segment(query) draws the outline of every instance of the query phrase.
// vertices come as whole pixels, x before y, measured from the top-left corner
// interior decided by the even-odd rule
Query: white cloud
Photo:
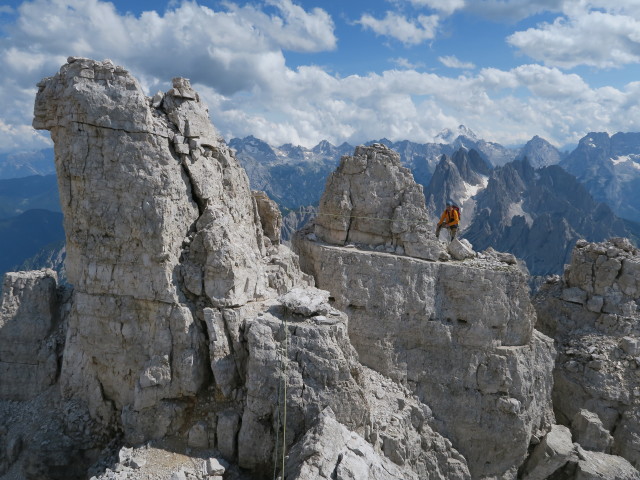
[[[227,96],[242,91],[266,94],[290,72],[285,65],[283,49],[310,52],[334,49],[336,45],[333,21],[324,10],[317,8],[309,12],[287,0],[268,0],[276,12],[269,15],[252,5],[240,7],[229,3],[226,11],[218,11],[187,1],[161,15],[152,10],[138,16],[120,15],[111,3],[95,0],[34,0],[22,4],[17,10],[17,20],[5,27],[6,35],[0,38],[0,61],[4,67],[0,79],[0,102],[3,118],[11,118],[11,125],[30,125],[37,82],[42,78],[54,74],[69,56],[85,56],[98,59],[109,58],[126,67],[141,79],[143,84],[152,88],[165,88],[173,76],[185,76],[196,82],[209,85]],[[22,141],[24,148],[31,148],[32,137],[26,135]],[[0,150],[12,149],[17,143],[3,142]]]
[[[465,4],[465,10],[470,13],[474,14],[498,21],[516,21],[527,18],[535,14],[543,12],[561,12],[565,3],[576,3],[576,0],[473,0]]]
[[[211,110],[214,122],[225,135],[243,136],[253,134],[275,145],[290,142],[313,146],[324,138],[336,144],[348,141],[355,144],[382,137],[394,140],[407,139],[422,142],[430,141],[443,127],[465,124],[484,138],[506,144],[524,143],[537,134],[558,145],[575,142],[589,130],[630,131],[640,129],[640,116],[630,117],[624,113],[640,90],[640,85],[630,84],[624,91],[612,88],[592,89],[577,75],[564,73],[558,69],[535,65],[524,65],[510,70],[482,69],[477,75],[454,78],[409,70],[392,70],[377,74],[336,78],[316,67],[305,67],[291,73],[271,98],[242,98],[210,100],[208,95],[203,96],[214,106]],[[263,111],[278,111],[280,119],[267,115]],[[257,102],[263,109],[258,112],[253,107]]]
[[[619,67],[628,64],[640,62],[640,20],[627,15],[615,14],[571,7],[569,17],[559,17],[552,23],[545,23],[524,31],[517,32],[506,38],[508,42],[530,57],[547,65],[565,68],[572,68],[579,65],[586,65],[599,68]]]
[[[314,8],[310,14],[301,7],[293,4],[291,0],[267,0],[267,3],[278,8],[280,16],[269,16],[251,5],[240,8],[228,3],[230,9],[246,20],[250,20],[254,27],[271,36],[281,48],[299,52],[314,52],[334,49],[336,45],[336,38],[333,32],[334,24],[329,14],[320,8]]]
[[[463,8],[465,4],[465,0],[408,0],[413,6],[418,7],[427,7],[432,9],[437,10],[446,15],[450,15],[455,11]]]
[[[281,70],[284,60],[282,49],[310,52],[335,48],[336,43],[331,18],[320,8],[308,13],[288,0],[272,0],[280,15],[269,16],[253,6],[238,7],[229,3],[229,11],[216,11],[192,2],[185,2],[161,16],[154,12],[145,12],[140,17],[118,15],[112,4],[94,0],[35,0],[21,5],[19,19],[11,29],[11,47],[7,46],[9,40],[0,38],[0,54],[5,61],[9,48],[17,49],[21,55],[31,55],[35,52],[43,57],[40,65],[45,65],[47,55],[71,55],[110,58],[119,63],[134,65],[137,70],[163,78],[179,74],[201,81],[205,81],[228,93],[241,89],[249,89],[258,81],[270,76],[269,69]]]
[[[11,41],[0,37],[0,60],[3,64],[3,74],[0,78],[0,114],[5,120],[0,123],[0,150],[40,148],[49,144],[48,139],[30,128],[36,84],[42,77],[54,74],[69,55],[85,55],[100,59],[111,58],[135,74],[150,93],[167,88],[172,76],[188,76],[209,106],[213,121],[225,137],[254,135],[276,145],[289,142],[311,147],[324,138],[336,144],[346,141],[358,143],[381,137],[428,142],[444,127],[464,124],[488,140],[511,144],[539,135],[559,145],[574,142],[590,130],[640,131],[640,113],[635,106],[640,95],[640,83],[631,83],[623,88],[592,88],[580,76],[542,65],[524,65],[508,70],[486,68],[454,77],[418,72],[409,60],[398,57],[394,62],[402,68],[364,75],[336,76],[317,66],[288,67],[282,49],[295,48],[308,51],[334,48],[333,23],[322,10],[304,11],[288,0],[272,0],[276,13],[269,16],[254,6],[233,6],[221,13],[189,1],[162,15],[150,11],[138,17],[118,14],[110,4],[92,0],[36,0],[21,6],[17,23],[11,28]],[[399,40],[419,43],[434,33],[438,21],[432,19],[430,34],[423,26]]]
[[[30,125],[6,123],[0,118],[0,144],[2,147],[0,151],[5,152],[28,150],[37,150],[51,147],[52,143],[47,133],[39,132],[33,129]]]
[[[385,17],[380,20],[368,14],[364,14],[356,23],[360,24],[364,27],[370,29],[378,35],[391,37],[407,45],[416,45],[435,37],[439,21],[439,15],[420,15],[415,19],[409,19],[405,16],[399,15],[391,11],[387,11]]]
[[[442,56],[437,58],[442,64],[450,68],[463,69],[474,69],[476,65],[471,62],[464,62],[460,60],[454,56]]]
[[[389,59],[391,63],[396,65],[401,68],[408,69],[420,69],[425,67],[425,64],[421,62],[414,62],[416,63],[410,61],[406,58],[402,57],[398,57],[396,58]]]

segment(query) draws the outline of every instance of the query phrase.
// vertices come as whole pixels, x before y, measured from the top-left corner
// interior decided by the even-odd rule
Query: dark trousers
[[[449,226],[444,226],[445,229],[446,227],[449,231],[450,241],[451,241],[455,238],[457,234],[458,227],[456,224],[455,226],[447,227]],[[439,238],[440,231],[443,227],[442,225],[438,225],[436,231],[436,237]]]

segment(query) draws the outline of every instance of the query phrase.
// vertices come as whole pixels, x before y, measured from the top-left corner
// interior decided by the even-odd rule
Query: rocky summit
[[[468,242],[455,240],[447,246],[436,239],[421,189],[393,151],[382,145],[356,148],[329,178],[316,221],[293,236],[294,253],[280,242],[281,212],[264,192],[251,192],[246,174],[208,119],[207,109],[186,78],[174,78],[171,90],[147,98],[139,84],[122,66],[72,56],[56,75],[40,82],[34,110],[34,127],[51,131],[65,224],[68,286],[60,286],[53,271],[13,272],[4,277],[0,313],[0,479],[55,480],[62,479],[281,480],[350,479],[638,479],[637,353],[635,250],[622,240],[612,245],[579,244],[565,280],[554,279],[532,304],[526,277],[513,256],[494,251],[474,252]]]
[[[342,245],[357,243],[380,247],[392,252],[405,253],[409,256],[431,260],[446,260],[448,256],[441,243],[431,234],[436,226],[430,223],[422,187],[416,183],[409,169],[401,165],[399,155],[382,144],[374,144],[370,147],[358,146],[353,156],[343,156],[339,166],[328,178],[326,188],[321,198],[315,225],[315,234],[321,240]]]

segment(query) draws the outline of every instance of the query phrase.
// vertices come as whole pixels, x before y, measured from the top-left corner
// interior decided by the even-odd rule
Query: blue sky
[[[167,1],[33,0],[0,3],[0,54],[4,72],[0,76],[0,152],[40,149],[51,145],[47,135],[30,128],[36,84],[41,78],[55,74],[69,55],[102,59],[109,58],[135,74],[149,95],[168,89],[172,76],[188,77],[209,106],[211,119],[226,139],[254,135],[276,146],[287,142],[311,147],[324,138],[337,145],[345,140],[353,144],[384,137],[394,140],[431,141],[442,130],[464,124],[483,139],[518,146],[537,134],[559,147],[570,145],[590,131],[640,131],[640,0],[341,0]]]

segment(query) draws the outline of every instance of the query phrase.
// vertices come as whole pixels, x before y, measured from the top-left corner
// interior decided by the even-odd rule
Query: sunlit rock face
[[[304,277],[294,268],[287,269],[291,255],[266,241],[245,173],[208,119],[208,111],[186,79],[174,79],[172,90],[148,99],[135,79],[126,70],[107,61],[70,58],[57,75],[41,81],[35,105],[34,126],[52,132],[67,239],[67,271],[69,281],[75,289],[62,375],[63,389],[70,395],[82,395],[105,417],[126,407],[137,413],[157,406],[160,401],[194,396],[210,377],[207,334],[199,304],[216,308],[235,307],[281,292]],[[269,260],[276,256],[284,256],[275,267]]]
[[[287,478],[305,479],[303,470],[314,465],[332,465],[350,475],[366,470],[386,475],[383,467],[394,468],[407,478],[471,479],[466,460],[447,438],[438,433],[431,410],[405,388],[361,365],[349,339],[346,315],[329,304],[329,293],[312,287],[313,280],[300,270],[297,257],[280,243],[279,230],[282,221],[277,206],[261,192],[250,192],[246,174],[209,122],[206,109],[186,79],[173,79],[173,89],[148,99],[127,70],[106,62],[71,57],[56,76],[41,81],[36,101],[34,127],[50,130],[54,141],[67,238],[67,275],[74,288],[70,306],[59,384],[62,400],[78,406],[102,432],[122,431],[129,444],[170,440],[175,448],[214,449],[229,462],[230,472],[243,471],[252,478],[265,478],[265,473],[284,468]],[[350,440],[336,448],[349,450],[355,440],[375,454],[364,464],[356,459],[339,467],[340,459],[324,453],[324,430]],[[87,430],[69,445],[53,441],[60,451],[75,449],[86,460],[97,442],[83,442],[96,432]],[[302,453],[285,465],[274,465],[278,449]],[[327,457],[308,462],[308,449],[317,449]],[[120,460],[130,465],[132,452],[121,452]],[[12,437],[19,427],[12,425],[7,430]],[[37,447],[27,446],[38,457]]]
[[[355,149],[354,155],[342,157],[339,167],[329,177],[321,200],[315,225],[315,233],[320,240],[339,245],[350,243],[384,247],[390,251],[405,253],[410,256],[432,260],[444,260],[449,257],[443,246],[434,236],[435,226],[428,216],[422,187],[416,183],[409,169],[401,165],[399,155],[382,144],[374,144],[370,147],[360,146]]]
[[[417,190],[409,173],[399,166],[397,155],[383,146],[357,147],[354,157],[343,157],[339,167],[329,178],[315,223],[294,235],[292,243],[304,271],[313,275],[318,286],[330,292],[335,306],[349,315],[349,336],[363,364],[410,387],[434,412],[439,432],[444,432],[466,459],[473,478],[515,478],[518,466],[526,459],[531,439],[543,436],[554,421],[551,405],[552,371],[555,353],[551,339],[534,330],[535,314],[529,296],[526,276],[511,257],[488,251],[463,261],[456,261],[438,251],[443,247],[428,228],[397,232],[396,223],[382,220],[401,217],[400,212],[412,212],[402,219],[425,219],[421,226],[428,225],[422,192]],[[426,255],[416,254],[408,240],[416,240]]]

